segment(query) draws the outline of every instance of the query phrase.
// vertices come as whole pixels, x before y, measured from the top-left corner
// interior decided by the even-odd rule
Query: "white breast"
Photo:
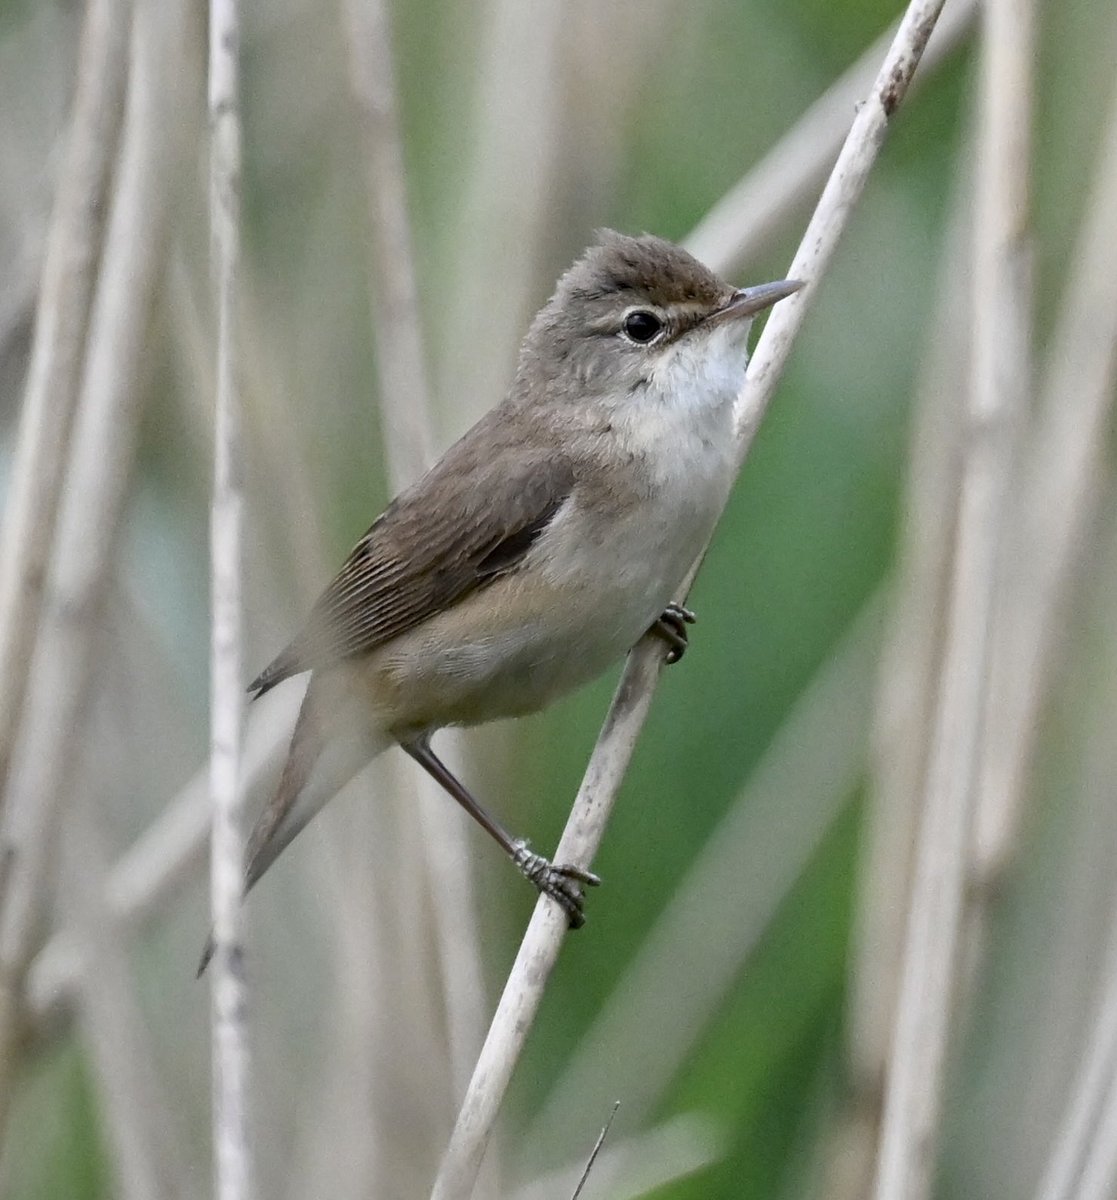
[[[386,647],[370,665],[375,693],[392,698],[389,724],[419,728],[487,720],[539,709],[556,696],[591,679],[621,659],[679,593],[680,582],[705,545],[728,494],[734,462],[732,403],[744,376],[743,346],[728,341],[713,348],[688,347],[684,341],[663,361],[644,392],[608,412],[611,441],[596,469],[606,473],[595,485],[578,487],[531,549],[519,569]]]
[[[746,357],[739,330],[736,338],[709,338],[705,345],[684,340],[671,348],[660,362],[645,391],[611,413],[618,471],[640,471],[642,499],[604,514],[575,500],[561,513],[539,547],[543,570],[554,583],[574,585],[605,614],[612,614],[620,640],[644,629],[676,595],[679,583],[704,546],[725,503],[732,480],[735,453],[732,405],[743,379]]]

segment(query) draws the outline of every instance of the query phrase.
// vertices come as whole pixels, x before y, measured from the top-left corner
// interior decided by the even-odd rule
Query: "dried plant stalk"
[[[92,691],[98,648],[99,620],[136,445],[143,393],[138,380],[164,223],[167,181],[177,145],[181,46],[181,6],[145,0],[137,6],[130,48],[130,73],[123,142],[90,327],[67,489],[36,649],[26,711],[13,758],[3,832],[7,869],[0,898],[0,1110],[10,1096],[9,1074],[18,1061],[13,1046],[24,975],[35,948],[38,924],[51,878],[50,868],[61,804],[79,756],[74,752]],[[171,42],[178,57],[170,59]]]
[[[345,0],[351,84],[358,107],[366,165],[370,242],[370,287],[378,380],[378,395],[388,475],[393,492],[404,490],[431,465],[438,440],[429,387],[407,196],[405,169],[392,50],[390,15],[383,0]],[[479,943],[473,900],[474,890],[463,825],[444,822],[445,797],[430,778],[413,770],[393,773],[412,793],[403,818],[418,823],[425,879],[415,898],[422,905],[421,890],[431,894],[430,911],[439,953],[450,1055],[451,1085],[464,1088],[483,1028]],[[455,738],[460,755],[463,739]]]
[[[185,1200],[190,1193],[188,1167],[181,1150],[184,1141],[171,1099],[156,1071],[157,1061],[135,987],[121,929],[105,906],[105,850],[89,798],[83,796],[72,810],[66,838],[65,902],[87,955],[80,983],[78,1022],[94,1070],[91,1077],[100,1097],[100,1113],[111,1155],[117,1195],[123,1200]]]
[[[806,305],[830,259],[883,142],[889,119],[903,98],[942,7],[941,0],[914,0],[908,9],[871,92],[858,113],[793,263],[790,276],[808,280],[808,288],[774,309],[756,349],[736,411],[739,462],[746,456],[801,324]],[[533,1020],[566,930],[565,917],[557,905],[543,897],[538,903],[503,994],[479,1060],[433,1192],[434,1200],[462,1200],[470,1195],[511,1074]],[[555,856],[560,861],[589,865],[603,834],[604,826],[647,715],[662,662],[660,648],[644,642],[631,653]]]
[[[873,722],[872,772],[860,900],[856,919],[847,1022],[850,1072],[866,1107],[877,1113],[892,1038],[907,908],[910,896],[912,856],[929,749],[929,730],[936,697],[937,669],[941,656],[946,582],[949,572],[959,484],[959,436],[969,344],[971,171],[958,183],[937,290],[934,320],[915,395],[904,524],[892,598],[893,612],[882,653]]]
[[[1114,377],[1117,372],[1117,240],[1113,236],[1113,214],[1117,209],[1117,93],[1109,109],[1097,160],[1097,170],[1064,290],[1064,298],[1040,382],[1037,422],[1030,434],[1020,474],[1018,520],[1010,530],[1002,614],[994,633],[993,670],[982,793],[975,830],[975,880],[980,884],[993,884],[1014,849],[1024,789],[1033,756],[1036,730],[1062,631],[1067,595],[1091,516],[1096,511],[1106,452],[1106,428],[1114,401]]]
[[[247,1200],[253,1193],[253,1166],[249,1127],[249,1059],[247,1017],[248,997],[241,940],[241,906],[246,838],[241,827],[240,785],[245,698],[242,663],[243,458],[237,348],[236,307],[239,243],[241,136],[239,105],[239,15],[236,0],[211,0],[208,83],[210,134],[210,211],[217,321],[214,478],[211,517],[211,601],[212,605],[210,782],[213,811],[211,842],[211,899],[215,950],[212,963],[213,1135],[215,1194],[219,1200]]]
[[[459,430],[471,424],[503,394],[525,321],[530,314],[544,238],[549,230],[547,197],[554,185],[560,100],[558,71],[559,45],[567,15],[562,0],[541,0],[529,6],[518,0],[487,0],[482,7],[485,29],[478,73],[477,115],[469,149],[471,170],[455,208],[456,243],[450,254],[453,316],[442,324],[445,331],[439,392],[447,419]]]
[[[126,74],[130,5],[119,0],[92,0],[87,9],[78,57],[76,86],[64,168],[52,215],[37,306],[34,336],[0,548],[0,805],[26,687],[78,393],[113,155],[116,149]]]
[[[789,211],[807,202],[824,180],[847,135],[850,114],[873,85],[881,61],[896,35],[894,25],[860,56],[858,60],[802,115],[796,123],[702,219],[688,236],[684,244],[701,261],[730,276],[768,247],[788,223]],[[919,72],[913,82],[913,90],[947,59],[969,33],[978,9],[977,0],[953,0],[944,9],[922,56]]]
[[[1112,236],[1112,214],[1117,204],[1117,93],[1115,89],[1104,132],[1097,173],[1082,224],[1041,393],[1040,419],[1025,480],[1029,537],[1036,539],[1027,563],[1034,577],[1027,611],[1018,615],[1011,642],[1023,659],[1017,680],[1024,693],[1015,699],[1016,724],[1003,730],[1016,736],[993,748],[1005,754],[1000,771],[990,779],[992,819],[978,827],[978,868],[984,880],[1003,863],[1016,824],[1021,785],[1031,758],[1032,729],[1050,672],[1050,658],[1059,634],[1058,619],[1086,523],[1098,500],[1104,440],[1098,429],[1113,401],[1117,361],[1117,247]],[[1070,1101],[1037,1193],[1038,1200],[1084,1200],[1090,1193],[1086,1184],[1113,1192],[1117,1138],[1103,1114],[1117,1105],[1117,934],[1110,940],[1097,1015],[1088,1036]],[[1108,718],[1099,716],[1106,740],[1112,744]],[[1110,776],[1110,754],[1106,754],[1105,777]],[[1082,1163],[1091,1164],[1087,1180]]]
[[[551,1154],[571,1150],[566,1138],[583,1119],[582,1097],[600,1097],[605,1090],[624,1097],[625,1122],[630,1127],[658,1104],[666,1088],[685,1063],[772,919],[854,791],[863,773],[861,734],[869,715],[876,648],[879,641],[883,594],[876,594],[802,693],[743,788],[710,836],[593,1022],[521,1143]],[[682,996],[674,983],[682,976],[693,981]]]
[[[881,1200],[926,1200],[932,1184],[961,927],[967,848],[979,779],[981,738],[987,698],[991,624],[1016,426],[1026,410],[1031,319],[1027,227],[1030,148],[1031,12],[1029,0],[988,0],[984,13],[976,179],[972,381],[967,414],[970,436],[963,441],[962,477],[938,697],[927,775],[889,1076],[886,1088],[875,1195]]]
[[[369,213],[371,296],[383,435],[387,449],[387,468],[393,492],[398,491],[415,481],[432,463],[436,438],[430,405],[406,189],[406,183],[391,50],[389,14],[382,0],[344,0],[350,76],[359,116],[365,159]]]
[[[848,121],[848,112],[871,81],[882,50],[875,44],[846,75],[811,108],[770,154],[724,198],[685,240],[689,249],[718,271],[729,272],[739,260],[757,253],[757,228],[773,233],[787,220],[790,206],[805,197],[835,155]],[[109,875],[109,909],[130,922],[143,922],[199,868],[211,818],[206,778],[200,775],[167,804],[165,812],[120,860]],[[57,1019],[70,998],[78,967],[77,952],[64,931],[54,937],[37,957],[29,979],[28,1002],[38,1025]],[[256,775],[281,755],[294,710],[288,711],[294,701],[282,693],[270,705],[267,721],[253,723],[247,757],[255,763],[246,773]],[[965,0],[947,7],[930,40],[913,86],[942,62],[970,26],[975,6]],[[175,329],[186,330],[195,359],[202,350],[198,315],[189,304],[186,325],[181,311]],[[182,294],[182,262],[178,262],[172,278]],[[772,227],[757,214],[771,211],[781,223]],[[404,446],[404,460],[424,461]],[[388,419],[396,430],[410,428],[392,417]],[[276,423],[268,422],[262,432],[272,432]],[[248,364],[252,372],[263,364]]]
[[[1051,1155],[1036,1193],[1037,1200],[1086,1200],[1087,1191],[1079,1185],[1083,1173],[1083,1163],[1094,1163],[1093,1173],[1106,1176],[1103,1195],[1111,1195],[1117,1163],[1117,1142],[1111,1130],[1106,1137],[1099,1137],[1099,1130],[1106,1130],[1105,1114],[1112,1114],[1117,1100],[1113,1084],[1117,1077],[1117,937],[1112,937],[1107,954],[1102,995],[1096,1018],[1088,1034],[1080,1067],[1076,1075],[1069,1104],[1057,1130]],[[1097,1164],[1108,1163],[1108,1172],[1103,1172]]]
[[[141,928],[158,913],[165,911],[170,900],[203,870],[212,822],[208,766],[199,771],[165,806],[159,817],[125,850],[107,874],[103,902],[114,923],[128,930]],[[69,1011],[85,964],[81,938],[68,926],[53,934],[34,959],[27,973],[24,1003],[40,1037]],[[242,772],[244,793],[252,793],[262,777],[277,774],[299,706],[298,693],[278,691],[256,706],[261,712],[247,735]]]

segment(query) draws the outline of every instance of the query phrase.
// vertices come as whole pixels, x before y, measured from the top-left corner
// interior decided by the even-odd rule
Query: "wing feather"
[[[254,680],[249,690],[258,696],[290,676],[368,653],[517,567],[566,501],[574,487],[574,471],[567,456],[549,450],[528,455],[510,437],[476,437],[483,429],[479,425],[450,451],[421,481],[394,501],[362,537],[314,607],[304,627],[287,648]]]

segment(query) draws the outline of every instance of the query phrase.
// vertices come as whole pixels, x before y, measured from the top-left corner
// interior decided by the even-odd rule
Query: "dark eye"
[[[654,340],[663,329],[663,322],[652,312],[637,309],[626,316],[623,323],[623,332],[631,340],[639,344],[647,344]]]

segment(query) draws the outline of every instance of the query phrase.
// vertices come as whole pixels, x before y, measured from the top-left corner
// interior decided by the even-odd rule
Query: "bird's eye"
[[[651,312],[643,310],[635,310],[626,316],[623,323],[623,332],[628,339],[639,344],[647,344],[653,341],[661,332],[663,328],[663,323],[660,318]]]

